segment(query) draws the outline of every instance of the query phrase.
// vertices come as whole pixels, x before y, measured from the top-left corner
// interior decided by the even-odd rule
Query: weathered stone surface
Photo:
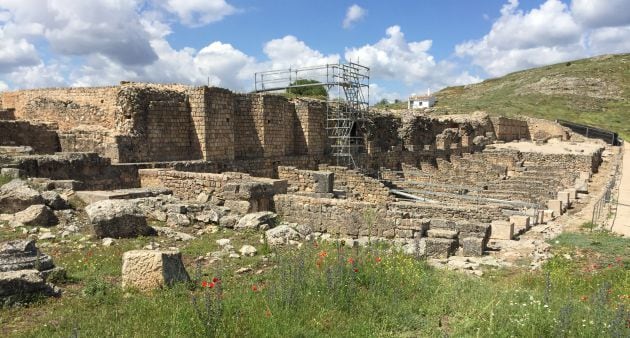
[[[277,217],[276,213],[265,211],[260,212],[248,214],[242,217],[234,227],[237,230],[243,230],[248,229],[255,230],[259,229],[264,230],[269,228],[275,221]]]
[[[520,215],[514,215],[510,216],[510,222],[514,224],[514,232],[517,233],[521,233],[529,229],[530,227],[530,219],[528,216]]]
[[[169,238],[176,239],[174,240],[181,241],[189,241],[195,239],[195,237],[191,235],[181,232],[176,231],[171,228],[167,227],[154,227],[154,228],[158,233],[159,235],[163,235]]]
[[[93,227],[97,237],[102,238],[108,237],[115,238],[130,238],[140,236],[155,235],[155,230],[148,226],[144,215],[134,203],[126,200],[103,200],[89,205],[85,208],[88,218]]]
[[[285,224],[283,224],[274,228],[267,230],[265,234],[266,238],[268,244],[273,246],[278,245],[282,245],[287,244],[291,241],[296,241],[301,239],[300,235],[297,231]]]
[[[195,218],[198,221],[205,223],[219,223],[220,216],[216,211],[212,210],[204,210],[196,215]]]
[[[174,227],[178,227],[180,226],[185,227],[190,225],[191,223],[189,218],[185,215],[178,213],[168,213],[167,216],[167,220],[166,222],[168,226]]]
[[[240,217],[233,215],[229,215],[227,216],[221,217],[219,222],[219,226],[227,228],[234,228],[237,223],[239,222],[240,218]]]
[[[66,200],[63,199],[60,195],[60,194],[54,191],[46,191],[41,194],[45,204],[47,206],[54,210],[62,210],[70,208]]]
[[[458,235],[458,231],[447,230],[443,229],[431,229],[427,231],[427,233],[428,237],[435,238],[455,239]]]
[[[430,228],[433,229],[457,230],[457,224],[453,221],[441,219],[431,219],[430,224]]]
[[[50,256],[40,253],[33,240],[14,240],[6,242],[0,244],[0,271],[13,271],[18,270],[33,269],[41,271],[50,269],[54,267],[54,265]]]
[[[0,300],[13,296],[22,297],[30,294],[43,293],[50,293],[51,288],[40,275],[39,271],[32,269],[28,270],[6,271],[0,272]],[[0,301],[0,304],[5,302],[4,301]]]
[[[124,289],[131,288],[135,288],[142,291],[147,291],[172,285],[177,282],[186,282],[190,280],[189,276],[184,267],[180,253],[176,251],[135,250],[134,250],[123,253],[122,280],[122,286]]]
[[[485,248],[485,243],[483,238],[473,237],[466,237],[460,240],[463,250],[463,256],[482,256]]]
[[[16,179],[0,187],[0,213],[15,213],[23,210],[32,205],[39,204],[44,204],[44,200],[38,191],[31,188],[23,181]]]
[[[257,249],[254,247],[250,245],[244,245],[239,249],[239,253],[243,256],[255,256],[257,252]]]
[[[39,226],[46,227],[55,225],[58,223],[58,219],[50,208],[42,204],[38,205],[34,205],[30,206],[24,210],[17,213],[14,216],[13,222],[14,226]]]
[[[553,211],[553,213],[554,217],[558,217],[562,215],[563,213],[564,208],[563,203],[561,200],[549,200],[547,204],[548,208]]]
[[[499,220],[491,222],[491,239],[498,239],[509,240],[513,239],[514,233],[514,224],[508,221],[500,221]]]
[[[571,202],[570,197],[570,193],[565,191],[561,191],[557,193],[557,199],[561,201],[562,201],[562,205],[564,210],[565,210],[570,207]]]
[[[426,252],[426,256],[432,258],[447,258],[455,253],[457,248],[458,244],[457,240],[453,239],[435,238],[426,238],[425,241]]]

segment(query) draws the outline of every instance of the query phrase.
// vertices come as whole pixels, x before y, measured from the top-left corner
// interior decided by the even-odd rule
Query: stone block
[[[453,239],[457,238],[458,234],[458,231],[449,230],[441,229],[431,229],[427,231],[427,233],[428,237],[433,238],[438,238]]]
[[[441,219],[431,219],[430,224],[430,228],[433,229],[439,229],[456,230],[457,228],[457,224],[453,221]]]
[[[142,291],[147,291],[172,285],[177,282],[186,282],[190,280],[189,276],[184,267],[180,253],[176,251],[133,250],[123,253],[122,278],[122,286],[124,289],[131,288],[135,288]]]
[[[425,248],[426,256],[432,258],[447,258],[455,253],[458,246],[458,242],[454,239],[434,238],[426,238],[425,243],[426,247]]]
[[[557,193],[557,200],[563,201],[562,202],[563,211],[570,207],[570,195],[568,192],[564,191],[561,191]]]
[[[521,233],[529,229],[530,227],[530,219],[528,216],[520,215],[514,215],[510,217],[510,222],[514,224],[514,232],[517,233]]]
[[[554,211],[550,209],[546,210],[543,210],[543,222],[546,223],[554,219]]]
[[[563,202],[560,200],[549,200],[547,204],[548,209],[553,211],[553,216],[551,217],[558,217],[562,215],[563,213]]]
[[[483,238],[473,237],[467,237],[460,240],[463,248],[463,256],[471,257],[475,257],[482,256],[485,249],[485,242]]]
[[[509,240],[513,239],[514,233],[514,226],[513,222],[496,220],[491,223],[491,239],[498,239]]]
[[[570,200],[572,201],[577,200],[577,189],[573,188],[568,189],[564,190],[569,193]]]
[[[32,205],[26,209],[15,214],[13,221],[14,221],[15,225],[24,226],[35,226],[46,227],[55,225],[58,223],[58,219],[50,208],[44,205]]]
[[[103,200],[89,205],[85,208],[90,224],[91,223],[98,238],[104,238],[108,237],[115,238],[130,238],[140,236],[155,235],[155,230],[147,225],[146,217],[134,203],[127,200]]]
[[[316,193],[333,193],[334,177],[334,173],[330,172],[313,172],[312,177],[314,181],[314,188]]]

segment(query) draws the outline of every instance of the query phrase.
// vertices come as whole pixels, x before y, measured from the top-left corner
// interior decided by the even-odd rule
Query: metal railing
[[[600,222],[603,213],[606,205],[612,203],[613,192],[620,176],[622,168],[623,160],[623,152],[621,152],[617,160],[613,175],[609,181],[606,185],[605,189],[601,197],[598,199],[593,208],[592,217],[591,222],[596,225],[604,225],[604,222]]]

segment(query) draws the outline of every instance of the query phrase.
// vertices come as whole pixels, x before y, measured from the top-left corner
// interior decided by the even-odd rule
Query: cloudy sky
[[[351,61],[358,61],[372,68],[372,100],[402,98],[410,94],[451,85],[471,83],[522,69],[607,53],[630,52],[630,0],[418,0],[414,1],[274,0],[9,0],[0,0],[0,90],[58,86],[88,86],[116,84],[122,80],[203,84],[207,83],[240,91],[252,90],[254,75],[256,71]]]

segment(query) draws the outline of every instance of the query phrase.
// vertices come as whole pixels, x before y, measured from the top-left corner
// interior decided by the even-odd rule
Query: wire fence
[[[591,220],[592,224],[597,225],[604,226],[608,218],[608,215],[612,209],[612,205],[616,203],[616,201],[613,201],[613,192],[619,180],[621,174],[623,161],[623,153],[622,151],[617,160],[615,167],[614,172],[609,181],[606,185],[604,191],[602,195],[596,202],[594,206]]]

